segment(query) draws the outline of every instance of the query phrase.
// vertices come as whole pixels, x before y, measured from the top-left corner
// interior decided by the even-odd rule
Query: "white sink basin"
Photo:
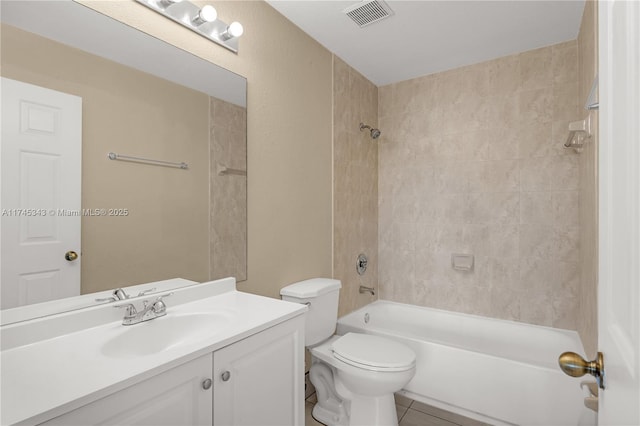
[[[115,358],[130,358],[154,354],[171,348],[175,346],[196,342],[214,335],[223,330],[230,322],[230,316],[220,313],[196,313],[174,314],[170,313],[165,316],[130,326],[122,326],[122,332],[107,341],[101,348],[102,355]]]

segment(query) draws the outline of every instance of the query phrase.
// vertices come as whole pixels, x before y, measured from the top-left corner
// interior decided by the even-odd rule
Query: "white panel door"
[[[304,344],[303,340],[304,324],[304,317],[302,316],[274,327],[214,352],[214,425],[219,426],[291,426],[304,424]]]
[[[9,79],[2,78],[0,86],[2,101],[1,200],[2,219],[1,228],[1,309],[11,308],[80,294],[81,153],[82,131],[82,98]],[[64,256],[71,251],[77,253],[78,259],[68,261]]]
[[[118,392],[41,424],[49,426],[58,425],[66,426],[79,425],[129,425],[174,426],[211,425],[213,408],[212,389],[210,382],[212,366],[212,353],[201,357]]]
[[[600,134],[599,145],[599,268],[598,312],[599,349],[604,355],[605,389],[599,392],[599,425],[640,425],[640,147],[640,1],[610,1],[599,1]]]

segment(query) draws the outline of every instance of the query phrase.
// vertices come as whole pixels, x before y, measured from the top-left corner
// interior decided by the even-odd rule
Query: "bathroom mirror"
[[[246,79],[231,72],[75,2],[67,1],[2,1],[1,20],[2,129],[2,305],[3,310],[30,304],[30,310],[37,312],[36,303],[83,294],[83,306],[100,303],[85,295],[150,282],[178,279],[200,282],[230,276],[246,280]],[[34,150],[29,144],[40,136],[48,145],[56,134],[81,134],[78,150],[71,155]],[[81,114],[69,132],[63,133],[71,112]],[[57,96],[77,102],[78,108],[56,105]],[[9,131],[13,124],[17,137],[25,137],[28,148],[21,147]],[[59,176],[76,167],[80,177],[65,180]],[[15,84],[18,102],[4,96],[10,96]],[[71,227],[69,240],[62,232]],[[63,200],[80,200],[78,205]],[[21,92],[26,87],[31,98]]]

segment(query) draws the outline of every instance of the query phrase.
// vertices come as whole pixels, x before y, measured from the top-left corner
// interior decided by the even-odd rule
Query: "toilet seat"
[[[367,370],[384,372],[405,371],[415,367],[415,362],[416,358],[415,354],[411,349],[404,345],[382,337],[357,333],[348,333],[332,342],[331,349],[335,358],[352,366]]]

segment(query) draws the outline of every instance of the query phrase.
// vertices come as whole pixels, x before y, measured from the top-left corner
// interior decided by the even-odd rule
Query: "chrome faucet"
[[[118,288],[113,291],[112,295],[106,298],[98,298],[94,300],[97,302],[110,302],[126,300],[131,297],[126,293],[124,289]],[[155,287],[140,292],[136,297],[142,296],[150,292],[156,291]]]
[[[371,287],[362,286],[362,284],[359,288],[359,293],[361,294],[365,293],[369,293],[373,296],[375,296],[375,289]]]
[[[125,325],[132,325],[157,318],[166,315],[166,305],[162,299],[171,295],[174,293],[168,293],[158,297],[150,304],[148,300],[143,300],[143,308],[139,313],[136,309],[135,305],[131,303],[116,305],[113,307],[120,308],[126,308],[122,324]]]
[[[128,299],[131,297],[121,288],[117,288],[119,289],[114,290],[113,294],[116,299],[119,300],[123,300]]]
[[[111,302],[124,300],[129,299],[130,296],[121,288],[119,288],[113,291],[111,296],[104,298],[98,298],[94,300],[97,302]]]

